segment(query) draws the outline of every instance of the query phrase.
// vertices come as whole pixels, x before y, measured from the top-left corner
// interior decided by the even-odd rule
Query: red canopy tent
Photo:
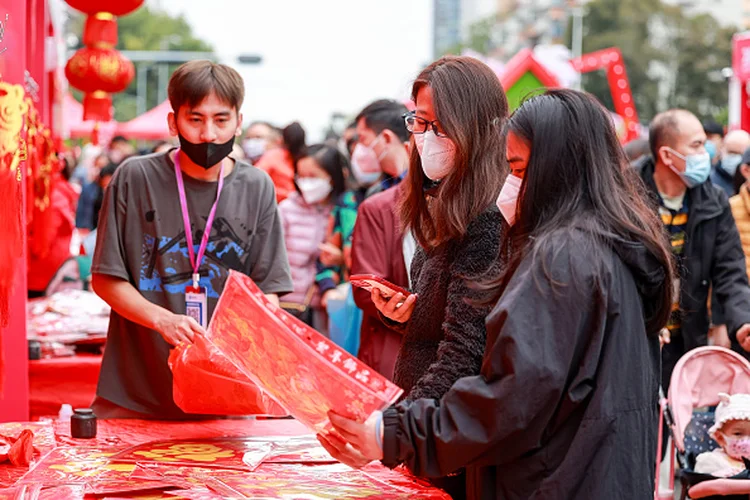
[[[168,114],[172,112],[172,108],[168,100],[167,100],[143,114],[125,123],[120,124],[117,133],[129,139],[152,140],[166,139],[170,137],[167,118]]]

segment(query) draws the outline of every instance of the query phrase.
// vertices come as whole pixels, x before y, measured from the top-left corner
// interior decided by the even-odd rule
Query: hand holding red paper
[[[156,329],[162,336],[164,340],[172,346],[176,346],[181,343],[192,343],[195,335],[198,334],[205,335],[205,331],[201,326],[194,318],[184,315],[169,313],[157,320]]]
[[[382,412],[376,411],[363,424],[329,411],[329,417],[335,431],[324,435],[319,434],[318,439],[322,446],[335,458],[341,462],[355,468],[361,468],[372,462],[383,458],[382,441]]]
[[[384,279],[374,275],[363,274],[361,275],[351,275],[350,280],[352,285],[371,291],[371,298],[375,306],[386,318],[399,323],[405,323],[409,321],[417,298],[417,294],[412,294],[407,290]]]

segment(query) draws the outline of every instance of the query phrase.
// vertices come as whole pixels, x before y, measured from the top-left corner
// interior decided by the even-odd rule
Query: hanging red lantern
[[[136,10],[143,4],[145,0],[66,0],[66,3],[75,9],[87,14],[94,14],[100,12],[108,12],[115,16],[122,16],[130,13]]]
[[[132,80],[135,72],[133,64],[117,51],[110,48],[96,48],[84,47],[76,52],[67,63],[65,69],[65,75],[72,86],[84,92],[84,120],[107,121],[112,120],[111,98],[109,94],[120,92],[126,89]]]
[[[93,47],[106,48],[113,48],[117,44],[118,36],[116,19],[112,14],[104,12],[100,12],[88,17],[84,26],[83,39],[84,45]]]
[[[89,15],[86,21],[83,36],[85,47],[77,51],[66,64],[65,73],[71,85],[85,93],[83,102],[84,120],[109,121],[113,118],[112,99],[110,94],[125,90],[134,77],[135,70],[132,63],[113,48],[117,42],[117,28],[115,16],[125,15],[137,9],[143,4],[145,0],[66,0],[70,6]]]

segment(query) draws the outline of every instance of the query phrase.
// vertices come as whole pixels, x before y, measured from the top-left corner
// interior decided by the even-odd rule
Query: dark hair
[[[295,121],[285,127],[282,131],[282,137],[285,148],[291,155],[295,164],[302,157],[306,156],[306,136],[305,131],[299,122]]]
[[[306,150],[306,154],[300,159],[307,157],[313,158],[320,167],[328,173],[332,181],[332,198],[335,199],[346,191],[346,177],[345,172],[349,170],[349,162],[345,155],[335,146],[323,144],[310,145]],[[295,163],[295,175],[297,170],[297,163],[299,160]]]
[[[742,172],[742,165],[747,165],[744,160],[744,154],[743,157],[743,161],[738,167],[734,175],[733,180],[734,192],[740,195],[742,186],[748,181],[744,176]],[[750,151],[750,148],[747,149]]]
[[[643,184],[627,162],[607,110],[592,95],[572,90],[548,90],[542,95],[530,98],[511,116],[506,129],[531,146],[531,153],[519,196],[516,221],[509,234],[514,252],[514,258],[496,290],[497,298],[522,260],[528,255],[540,262],[546,262],[558,249],[550,235],[561,230],[579,229],[595,240],[609,240],[615,238],[642,243],[661,265],[664,272],[664,283],[659,296],[653,299],[651,313],[646,319],[647,330],[651,335],[665,325],[671,313],[672,301],[673,256],[661,222],[655,211],[648,203]]]
[[[723,138],[725,135],[724,128],[719,124],[712,120],[708,120],[703,122],[702,126],[706,135],[719,135]]]
[[[168,85],[168,95],[173,111],[177,114],[182,106],[186,105],[192,108],[198,105],[209,95],[213,92],[221,101],[227,103],[238,112],[243,104],[245,88],[243,80],[237,71],[228,66],[207,60],[194,60],[185,63],[178,67],[172,75]]]
[[[110,177],[113,176],[117,169],[119,165],[114,163],[109,163],[109,164],[102,168],[99,173],[99,180],[101,180],[106,177]]]
[[[417,148],[412,144],[409,170],[403,195],[399,203],[402,225],[413,232],[415,239],[426,249],[436,248],[449,241],[463,237],[469,224],[480,214],[495,202],[507,173],[504,136],[500,133],[508,114],[508,101],[496,73],[475,58],[446,56],[433,63],[421,72],[413,84],[412,96],[415,101],[420,90],[424,87],[431,86],[436,117],[456,147],[453,170],[441,181],[435,198],[426,200],[424,189],[426,178]]]
[[[410,134],[407,129],[403,116],[408,110],[404,104],[394,100],[386,99],[380,99],[371,103],[362,110],[355,119],[355,128],[357,122],[364,118],[364,124],[376,134],[380,134],[382,131],[387,129],[391,131],[403,142],[408,142]]]
[[[129,142],[124,136],[120,135],[116,135],[111,139],[110,144],[110,148],[116,143],[127,143]]]

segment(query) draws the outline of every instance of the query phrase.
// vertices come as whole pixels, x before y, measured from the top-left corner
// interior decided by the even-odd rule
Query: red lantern
[[[65,0],[72,7],[87,14],[94,14],[100,12],[108,12],[115,16],[122,16],[132,12],[141,6],[145,0]]]
[[[66,64],[65,73],[70,85],[86,93],[84,97],[84,120],[108,121],[112,119],[111,98],[110,93],[116,93],[125,90],[134,77],[134,65],[117,51],[110,48],[96,48],[84,47],[76,52]]]
[[[127,88],[134,75],[134,65],[116,50],[84,47],[76,52],[66,64],[65,73],[71,85],[80,90],[87,93],[102,91],[113,93],[119,92]]]
[[[66,64],[65,73],[71,86],[85,92],[83,104],[84,110],[84,120],[110,121],[113,115],[111,94],[125,90],[134,77],[135,70],[132,63],[113,48],[117,42],[117,28],[115,16],[125,15],[137,9],[143,4],[145,0],[66,0],[70,6],[89,15],[84,30],[83,39],[86,47],[77,51]]]
[[[105,48],[113,48],[117,43],[118,37],[117,24],[115,18],[111,13],[100,12],[99,13],[89,16],[86,21],[84,29],[83,38],[84,45],[89,46]]]

